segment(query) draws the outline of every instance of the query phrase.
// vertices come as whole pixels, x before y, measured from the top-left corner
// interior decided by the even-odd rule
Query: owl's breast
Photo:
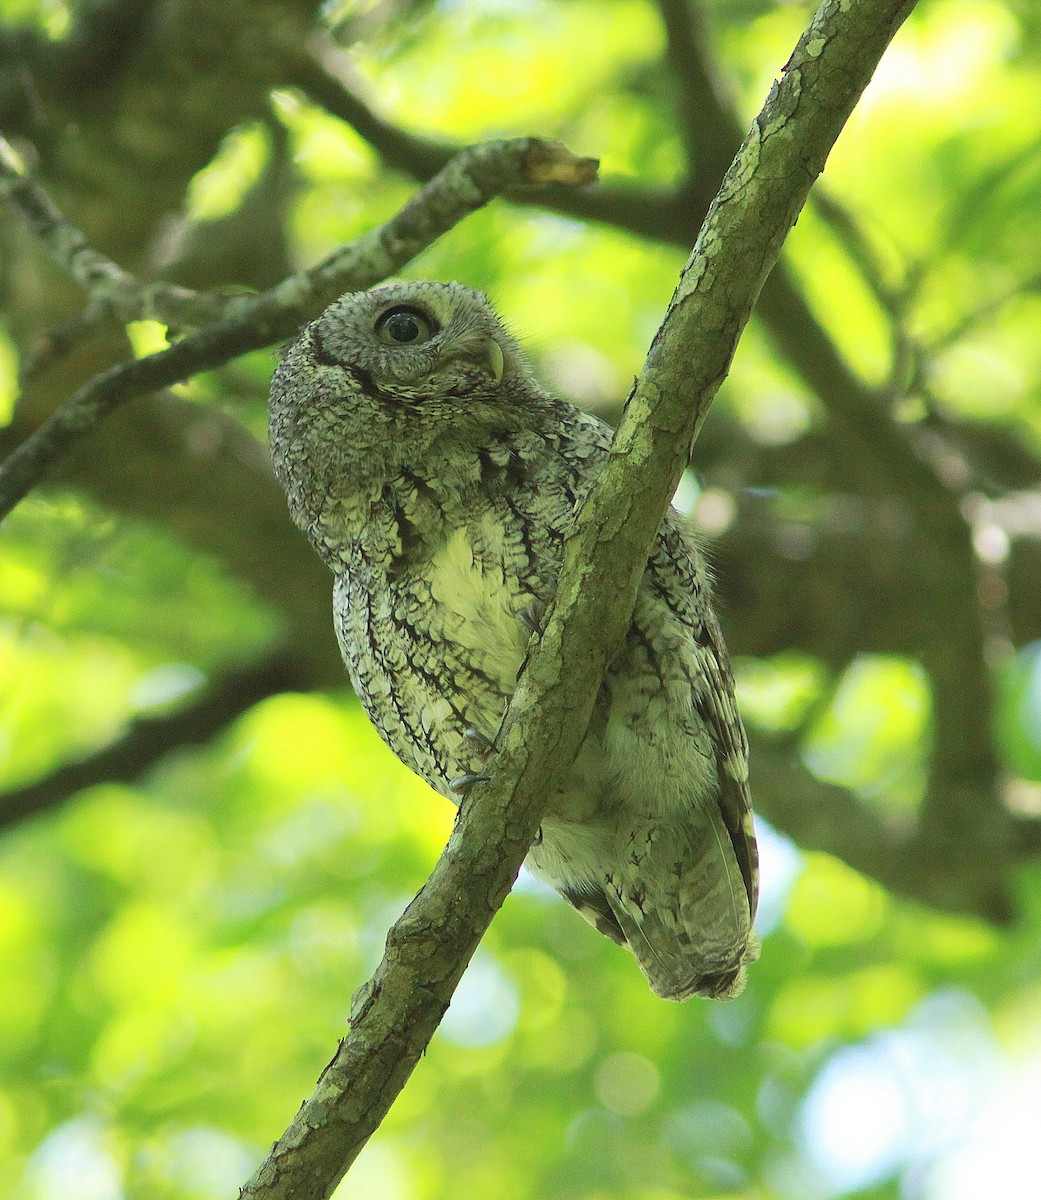
[[[337,581],[333,599],[337,633],[354,685],[373,722],[398,755],[437,789],[448,795],[450,779],[480,769],[473,745],[465,739],[468,729],[494,739],[515,686],[531,632],[518,615],[535,597],[526,583],[524,560],[515,558],[507,520],[487,508],[483,514],[469,514],[460,524],[445,523],[434,537],[431,526],[401,554],[356,554]]]
[[[530,631],[517,615],[535,598],[511,549],[511,539],[506,525],[488,512],[483,517],[452,530],[441,545],[432,552],[423,567],[434,620],[440,625],[443,636],[505,695],[512,693],[523,660]]]

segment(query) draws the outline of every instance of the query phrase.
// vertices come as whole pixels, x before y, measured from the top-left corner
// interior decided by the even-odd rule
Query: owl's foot
[[[497,748],[494,741],[473,727],[464,730],[463,739],[474,750],[474,756],[481,764],[496,752]],[[470,788],[475,784],[489,781],[491,777],[478,771],[461,774],[451,779],[448,784],[449,789],[454,793],[464,795],[469,792]]]

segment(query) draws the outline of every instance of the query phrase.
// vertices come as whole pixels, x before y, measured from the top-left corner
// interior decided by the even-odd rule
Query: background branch
[[[268,696],[303,686],[300,669],[294,661],[276,657],[214,679],[200,693],[171,712],[135,720],[124,735],[99,752],[61,766],[43,779],[0,794],[0,830],[53,809],[82,789],[109,782],[133,782],[172,751],[209,742],[245,711]]]
[[[13,146],[0,134],[0,196],[23,218],[36,241],[54,261],[88,292],[93,306],[103,308],[123,322],[145,319],[159,320],[171,325],[197,324],[220,318],[221,300],[163,283],[144,284],[92,247],[82,232],[68,222],[42,187],[38,186],[19,162]]]

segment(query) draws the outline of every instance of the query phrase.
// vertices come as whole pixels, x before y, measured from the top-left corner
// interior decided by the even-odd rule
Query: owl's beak
[[[461,337],[446,344],[439,356],[439,364],[434,370],[446,369],[449,363],[455,360],[462,359],[486,368],[497,384],[502,381],[505,368],[504,352],[502,346],[495,338],[486,335],[478,337]]]
[[[504,355],[501,345],[493,338],[488,338],[484,345],[489,365],[496,383],[501,382],[504,371]]]

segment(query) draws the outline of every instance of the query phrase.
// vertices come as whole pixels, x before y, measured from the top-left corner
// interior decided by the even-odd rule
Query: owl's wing
[[[605,896],[615,921],[657,995],[678,1001],[695,994],[724,999],[735,997],[744,985],[746,964],[758,957],[759,944],[751,929],[757,902],[758,862],[748,791],[746,738],[737,710],[732,676],[720,631],[710,610],[699,602],[696,582],[692,579],[687,608],[679,613],[696,636],[688,645],[691,701],[697,719],[687,729],[700,745],[707,772],[695,783],[690,805],[683,813],[665,808],[648,812],[633,811],[626,822],[622,850],[607,873]],[[584,914],[605,934],[615,936],[598,917],[598,905],[585,894],[571,903],[595,910]],[[711,787],[711,760],[715,761],[716,787]],[[677,558],[681,576],[685,565]]]
[[[673,613],[687,626],[694,651],[694,669],[691,674],[692,704],[711,735],[718,782],[717,803],[747,893],[750,916],[754,918],[758,896],[758,859],[748,781],[748,743],[736,702],[734,681],[727,649],[709,598],[710,572],[697,547],[697,537],[686,520],[671,509],[666,517],[650,559],[650,572]]]
[[[715,616],[709,608],[702,616],[702,635],[699,641],[699,658],[706,685],[698,706],[712,731],[719,784],[718,802],[723,821],[732,843],[748,896],[750,916],[754,918],[757,906],[759,878],[758,856],[748,781],[748,749],[747,740],[736,702],[734,681],[725,644]]]

